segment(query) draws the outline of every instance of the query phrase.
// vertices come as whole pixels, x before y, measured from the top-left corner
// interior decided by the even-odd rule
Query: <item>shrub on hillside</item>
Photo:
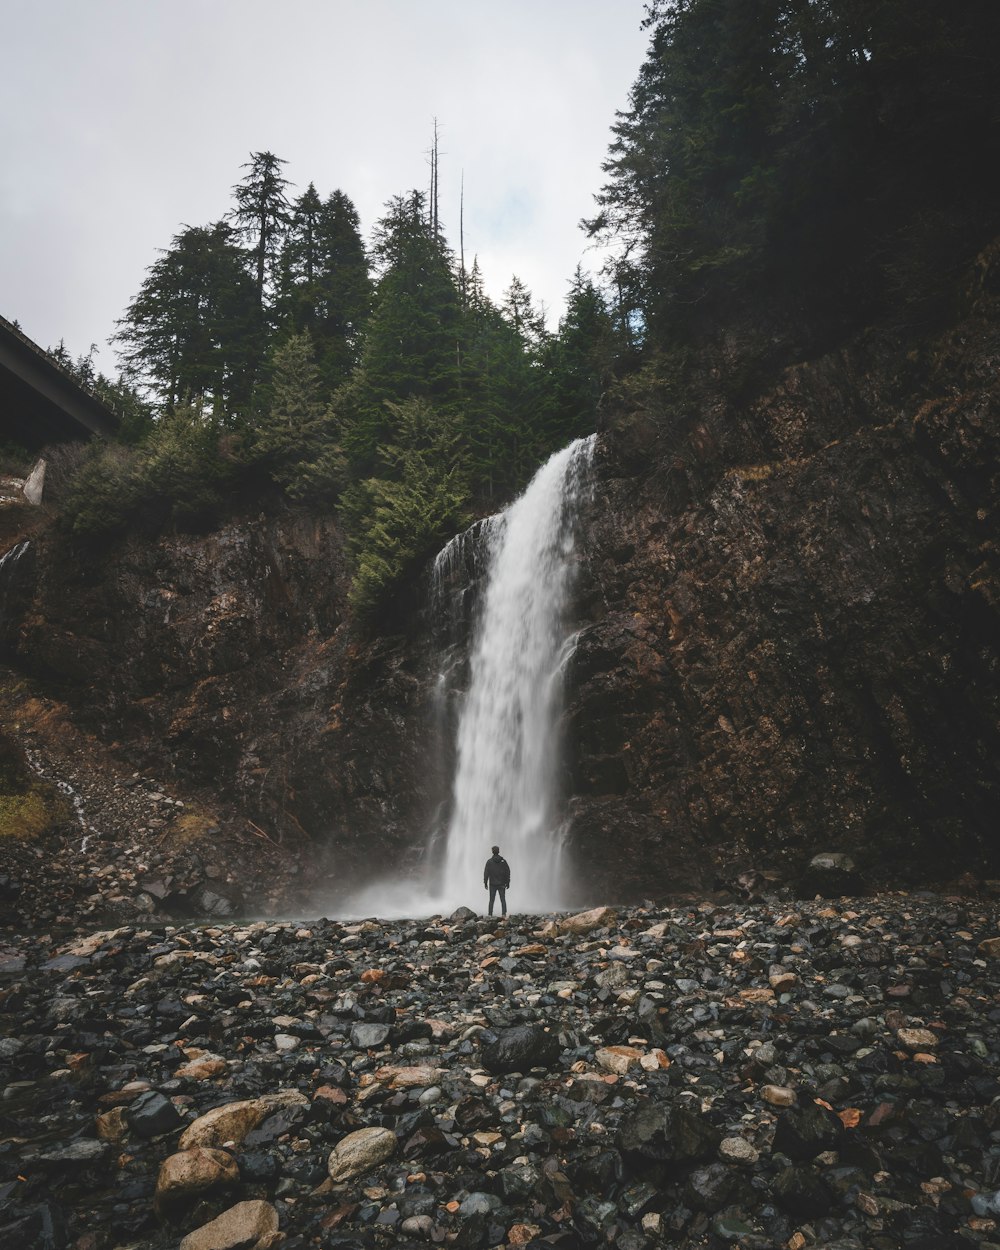
[[[116,444],[95,441],[88,445],[74,471],[70,469],[61,492],[61,518],[73,534],[83,537],[118,533],[126,529],[141,498],[141,471],[139,454],[132,449]]]
[[[56,459],[56,496],[65,525],[73,534],[83,537],[111,536],[135,525],[156,530],[169,523],[185,529],[211,520],[222,505],[236,469],[231,460],[220,455],[218,425],[193,405],[182,406],[160,418],[144,442],[136,448],[95,440],[79,452],[65,452]]]

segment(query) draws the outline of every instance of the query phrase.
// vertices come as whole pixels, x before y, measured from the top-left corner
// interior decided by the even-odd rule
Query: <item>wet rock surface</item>
[[[127,925],[94,932],[4,935],[0,974],[0,1244],[61,1250],[173,1250],[177,1247],[589,1246],[905,1250],[1000,1247],[1000,917],[990,901],[900,895],[783,905],[699,903],[609,911],[583,934],[546,917],[479,918],[466,913],[417,921]],[[514,1043],[522,1046],[522,1069],[509,1068]],[[795,974],[773,987],[776,968]]]
[[[421,678],[428,639],[409,637],[420,605],[406,604],[407,637],[374,638],[361,646],[345,612],[349,578],[339,525],[327,511],[314,515],[261,502],[261,511],[241,512],[210,533],[125,535],[83,550],[55,524],[39,525],[0,624],[0,656],[14,671],[0,674],[0,716],[19,721],[25,700],[19,688],[34,681],[89,738],[114,748],[125,772],[166,783],[161,792],[170,799],[205,794],[232,846],[254,845],[271,862],[271,874],[249,874],[265,895],[283,895],[281,875],[293,871],[292,887],[304,888],[293,853],[302,842],[311,842],[309,880],[323,886],[309,914],[316,914],[331,896],[325,877],[365,876],[373,847],[395,858],[418,857],[411,830],[425,827],[444,783],[423,748],[424,716],[432,688]],[[227,873],[209,879],[210,896],[192,895],[202,880],[192,871],[179,884],[153,885],[188,902],[190,916],[221,915]],[[87,772],[56,759],[54,773],[77,786]],[[338,828],[335,865],[318,863],[332,827]],[[0,557],[28,533],[21,526],[0,541]],[[154,840],[176,821],[168,808],[152,816],[167,823],[154,831]],[[263,910],[252,893],[247,908],[238,907],[229,916]]]
[[[724,883],[756,894],[754,876],[787,881],[797,896],[896,888],[940,887],[943,873],[998,877],[995,814],[999,777],[996,738],[1000,700],[1000,564],[995,543],[1000,476],[1000,386],[995,365],[1000,347],[1000,243],[992,242],[966,276],[952,322],[923,331],[867,330],[827,351],[734,385],[741,331],[727,329],[725,346],[700,355],[696,391],[673,400],[673,381],[642,407],[627,392],[606,397],[579,606],[582,631],[567,670],[568,845],[584,878],[612,883],[614,898],[642,901],[664,880],[670,889],[712,890]],[[756,331],[742,326],[744,348]]]
[[[295,842],[280,846],[236,807],[185,781],[139,771],[130,765],[120,743],[107,744],[82,728],[72,709],[0,668],[0,718],[8,738],[16,740],[25,770],[57,796],[64,817],[40,837],[23,841],[0,834],[0,930],[108,925],[145,921],[216,918],[230,920],[251,912],[257,915],[291,911],[302,879]]]

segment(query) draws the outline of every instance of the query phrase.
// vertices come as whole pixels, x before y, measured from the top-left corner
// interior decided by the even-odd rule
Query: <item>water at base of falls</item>
[[[575,642],[566,614],[574,567],[574,526],[596,439],[580,439],[550,458],[512,507],[455,538],[437,558],[436,580],[465,568],[485,572],[485,590],[473,623],[468,687],[461,705],[456,738],[456,766],[443,850],[429,856],[421,879],[385,880],[368,887],[348,902],[348,914],[393,917],[447,914],[461,906],[486,911],[483,871],[492,845],[499,845],[512,870],[507,909],[513,912],[556,911],[567,904],[569,882],[562,854],[558,775],[562,674]]]

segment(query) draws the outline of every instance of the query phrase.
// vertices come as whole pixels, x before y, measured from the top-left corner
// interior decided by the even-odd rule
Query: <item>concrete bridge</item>
[[[14,325],[0,316],[0,439],[13,441],[35,451],[47,444],[88,438],[94,435],[111,436],[118,429],[119,418],[99,400],[81,387],[74,378]]]

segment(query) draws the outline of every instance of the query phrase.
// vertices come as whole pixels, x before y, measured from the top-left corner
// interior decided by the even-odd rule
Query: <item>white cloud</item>
[[[339,186],[355,201],[367,234],[389,196],[427,183],[432,118],[440,120],[441,216],[457,251],[460,179],[465,174],[465,256],[478,254],[491,294],[499,295],[516,272],[555,318],[586,241],[576,223],[592,210],[616,109],[623,108],[645,51],[640,0],[311,0],[13,0],[5,14],[6,65],[0,93],[5,125],[0,144],[0,311],[46,347],[63,337],[75,354],[98,342],[102,368],[114,367],[105,341],[156,255],[183,224],[206,224],[228,211],[231,189],[252,150],[272,150],[287,161],[285,174],[302,189],[312,180],[323,195]]]

